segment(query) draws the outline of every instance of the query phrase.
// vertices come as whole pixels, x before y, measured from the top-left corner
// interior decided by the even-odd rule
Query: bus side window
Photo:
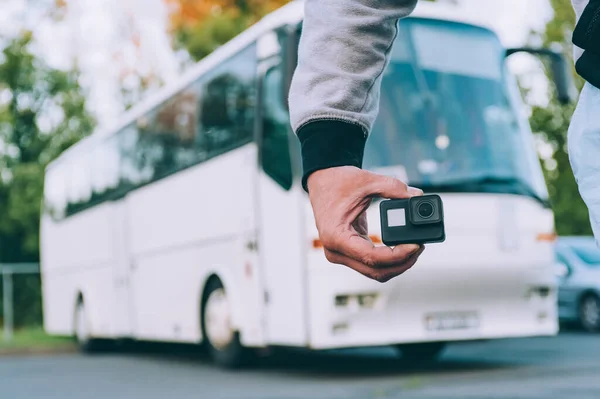
[[[257,65],[255,45],[249,47],[225,62],[208,75],[200,79],[196,88],[199,105],[198,117],[199,121],[196,141],[197,151],[206,154],[210,158],[230,151],[252,141],[253,137],[255,102],[255,78]]]
[[[44,188],[44,212],[57,221],[62,220],[66,215],[66,210],[68,203],[67,193],[68,175],[68,166],[63,162],[55,166],[47,172]]]
[[[262,167],[266,174],[287,191],[291,188],[293,181],[289,142],[289,116],[284,104],[282,103],[281,96],[283,80],[283,74],[282,67],[278,66],[267,73],[264,80],[263,95],[263,135],[261,143],[262,161]]]
[[[196,104],[196,93],[188,88],[183,90],[138,119],[136,123],[128,127],[126,132],[122,132],[120,145],[127,163],[123,166],[128,182],[133,187],[162,178],[201,161],[194,147],[197,115]]]
[[[90,164],[87,154],[83,153],[70,160],[69,164],[67,184],[67,198],[68,202],[66,210],[66,215],[69,216],[86,208],[89,204],[92,197],[92,186]]]
[[[114,198],[117,193],[119,186],[119,169],[121,161],[118,144],[119,135],[115,135],[103,141],[89,154],[90,162],[92,185],[92,198],[90,202],[92,206],[103,202],[110,198]]]

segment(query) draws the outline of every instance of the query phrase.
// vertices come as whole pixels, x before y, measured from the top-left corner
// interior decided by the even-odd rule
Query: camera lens
[[[422,203],[418,205],[418,215],[425,219],[429,218],[433,215],[434,211],[434,207],[432,203],[430,202],[422,202]]]

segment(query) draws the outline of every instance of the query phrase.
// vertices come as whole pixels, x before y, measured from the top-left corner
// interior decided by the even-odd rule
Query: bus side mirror
[[[515,48],[507,50],[506,55],[508,57],[516,53],[522,52],[531,54],[539,57],[548,59],[550,62],[550,71],[552,75],[553,81],[556,88],[557,98],[560,103],[564,105],[572,103],[576,101],[577,95],[571,68],[569,63],[563,53],[547,49],[525,48]]]
[[[571,68],[564,54],[556,53],[551,58],[551,69],[554,79],[557,91],[557,99],[562,104],[569,104],[575,102],[577,97],[577,93],[574,82]]]

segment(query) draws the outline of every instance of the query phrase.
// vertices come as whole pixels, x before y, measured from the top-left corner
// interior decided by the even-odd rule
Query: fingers
[[[368,236],[368,225],[366,212],[362,212],[354,222],[352,226],[358,233],[360,235],[363,237],[367,238]]]
[[[332,262],[346,265],[365,275],[380,281],[386,281],[408,270],[418,258],[423,248],[417,245],[404,245],[393,248],[377,247],[369,240],[366,213],[373,198],[380,197],[395,199],[419,196],[423,194],[421,190],[409,187],[401,181],[392,177],[374,174],[355,167],[344,166],[320,170],[312,174],[308,180],[309,196],[315,217],[315,223],[327,257]]]
[[[424,252],[424,247],[420,247],[418,250],[408,257],[401,263],[389,268],[373,268],[346,256],[325,249],[325,254],[328,260],[332,263],[345,265],[365,276],[381,283],[384,283],[404,273],[415,265],[419,257]]]
[[[421,249],[421,246],[414,244],[402,245],[392,248],[385,246],[376,246],[371,242],[357,235],[352,235],[346,240],[345,245],[337,250],[334,249],[335,252],[342,253],[347,257],[363,264],[371,268],[389,268],[401,264],[409,257]]]

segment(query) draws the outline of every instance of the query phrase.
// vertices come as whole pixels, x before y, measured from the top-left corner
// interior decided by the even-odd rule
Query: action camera
[[[385,245],[390,246],[394,246],[402,244],[414,244],[437,243],[445,241],[445,234],[443,212],[443,204],[441,198],[437,195],[427,195],[406,199],[388,200],[380,202],[380,211],[382,240]]]

